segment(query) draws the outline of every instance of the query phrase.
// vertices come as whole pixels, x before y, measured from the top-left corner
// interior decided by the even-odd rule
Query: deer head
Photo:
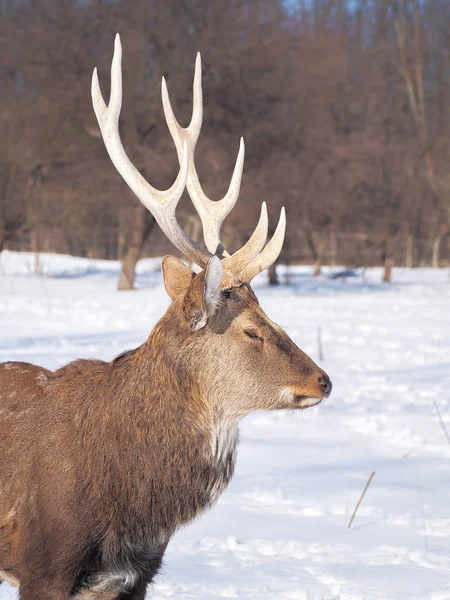
[[[235,204],[239,193],[244,159],[244,144],[242,139],[229,189],[220,201],[211,201],[201,188],[195,165],[195,148],[200,132],[203,117],[200,55],[197,56],[193,90],[193,113],[189,127],[182,128],[174,116],[164,78],[162,82],[162,100],[167,123],[177,149],[180,170],[172,187],[164,191],[156,190],[143,178],[130,161],[121,143],[118,124],[122,99],[121,44],[117,35],[111,71],[111,96],[108,106],[104,103],[95,69],[92,82],[93,105],[107,150],[114,165],[132,190],[152,214],[165,234],[178,250],[202,269],[197,275],[172,255],[163,259],[163,275],[166,289],[173,302],[157,328],[159,338],[165,338],[171,362],[194,374],[201,394],[210,402],[211,408],[224,416],[237,419],[252,411],[262,409],[297,409],[315,405],[331,393],[331,382],[325,372],[297,347],[283,330],[266,316],[250,286],[252,279],[276,260],[282,248],[286,224],[284,208],[273,236],[267,244],[268,219],[266,205],[262,204],[260,219],[253,234],[243,247],[230,256],[220,240],[221,225]],[[185,185],[202,222],[205,246],[199,245],[183,232],[176,218],[175,211]]]

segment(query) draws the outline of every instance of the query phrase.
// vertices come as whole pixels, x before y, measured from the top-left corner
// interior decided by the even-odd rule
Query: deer
[[[220,240],[221,224],[238,200],[245,148],[242,140],[228,191],[219,202],[207,198],[200,184],[193,158],[203,116],[200,55],[196,60],[193,88],[193,110],[190,125],[183,129],[174,116],[164,78],[162,82],[162,101],[167,124],[177,150],[180,169],[173,185],[163,192],[152,187],[133,166],[122,145],[118,126],[122,99],[121,41],[117,34],[111,68],[111,92],[108,106],[103,99],[96,69],[92,81],[93,105],[107,152],[123,179],[154,217],[163,232],[184,257],[199,267],[195,273],[176,256],[166,256],[162,263],[163,281],[172,303],[142,345],[109,361],[78,359],[54,371],[23,362],[0,363],[0,580],[19,587],[20,600],[142,600],[160,568],[167,545],[175,532],[211,507],[230,482],[235,467],[239,423],[246,415],[259,410],[300,410],[317,404],[330,395],[332,385],[329,376],[289,338],[285,331],[265,315],[249,283],[276,260],[282,248],[286,224],[284,208],[272,238],[266,243],[268,228],[267,208],[263,202],[257,226],[247,243],[230,255]],[[202,222],[205,245],[194,242],[181,228],[174,213],[185,186]]]

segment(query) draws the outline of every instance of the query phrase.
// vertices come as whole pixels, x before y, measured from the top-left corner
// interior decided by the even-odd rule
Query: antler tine
[[[264,201],[261,206],[261,212],[259,221],[252,235],[243,247],[241,248],[232,255],[223,259],[224,268],[233,273],[238,274],[257,256],[264,246],[267,238],[268,228],[268,220],[267,207]]]
[[[174,184],[167,190],[157,190],[148,183],[134,166],[127,155],[121,143],[119,131],[119,119],[122,101],[122,78],[121,63],[122,49],[119,35],[117,34],[115,40],[114,52],[111,69],[111,91],[109,105],[105,103],[101,92],[98,78],[97,69],[94,69],[92,81],[92,101],[104,142],[109,155],[114,165],[128,185],[140,200],[153,215],[159,226],[171,242],[190,259],[204,268],[212,254],[197,244],[183,232],[178,223],[175,214],[176,207],[185,187],[188,174],[188,150],[186,142],[182,144],[179,156],[180,170]]]
[[[200,184],[194,161],[195,150],[202,124],[203,116],[201,56],[198,52],[196,60],[193,89],[193,109],[191,121],[187,128],[182,128],[179,124],[172,109],[165,79],[162,80],[162,99],[164,111],[168,127],[176,146],[179,161],[181,161],[183,140],[188,142],[189,162],[189,170],[187,182],[187,187],[189,194],[202,222],[205,243],[209,251],[218,255],[228,256],[220,240],[220,229],[224,220],[236,203],[239,194],[244,161],[245,150],[244,141],[241,137],[239,150],[229,188],[224,197],[218,201],[213,201],[206,196]]]
[[[273,264],[280,254],[284,240],[285,234],[286,224],[285,209],[282,207],[278,224],[274,234],[262,252],[246,267],[242,271],[239,276],[240,281],[244,283],[248,283],[258,274]]]

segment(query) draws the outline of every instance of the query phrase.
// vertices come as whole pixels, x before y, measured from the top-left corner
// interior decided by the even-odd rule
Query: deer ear
[[[164,256],[162,263],[162,269],[165,288],[170,298],[174,300],[188,289],[194,276],[194,272],[190,269],[179,259],[173,256]]]
[[[205,326],[209,316],[215,312],[220,300],[220,286],[223,273],[223,268],[220,260],[217,256],[213,256],[209,261],[207,266],[204,271],[195,277],[186,296],[183,308],[190,327],[193,331],[197,331]]]

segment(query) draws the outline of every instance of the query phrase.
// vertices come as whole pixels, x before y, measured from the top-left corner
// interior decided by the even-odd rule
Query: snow
[[[164,570],[147,596],[156,600],[173,599],[258,598],[265,600],[450,600],[450,446],[436,411],[440,411],[444,425],[450,433],[450,283],[447,270],[394,269],[392,284],[381,284],[381,269],[369,269],[364,276],[350,277],[345,281],[311,277],[311,268],[295,267],[290,285],[269,289],[263,274],[253,286],[267,315],[284,327],[295,342],[327,371],[335,385],[331,397],[316,407],[297,413],[256,413],[241,423],[241,440],[235,477],[215,508],[176,535],[168,547]],[[158,260],[142,260],[139,265],[137,281],[139,292],[115,292],[118,263],[42,254],[43,276],[32,274],[33,256],[5,251],[0,255],[0,359],[34,362],[53,369],[79,356],[107,359],[142,343],[169,303],[163,287]],[[371,471],[377,471],[350,529],[346,527]],[[0,599],[16,598],[16,591],[5,584],[0,587]],[[324,359],[319,362],[317,336],[321,327]]]

